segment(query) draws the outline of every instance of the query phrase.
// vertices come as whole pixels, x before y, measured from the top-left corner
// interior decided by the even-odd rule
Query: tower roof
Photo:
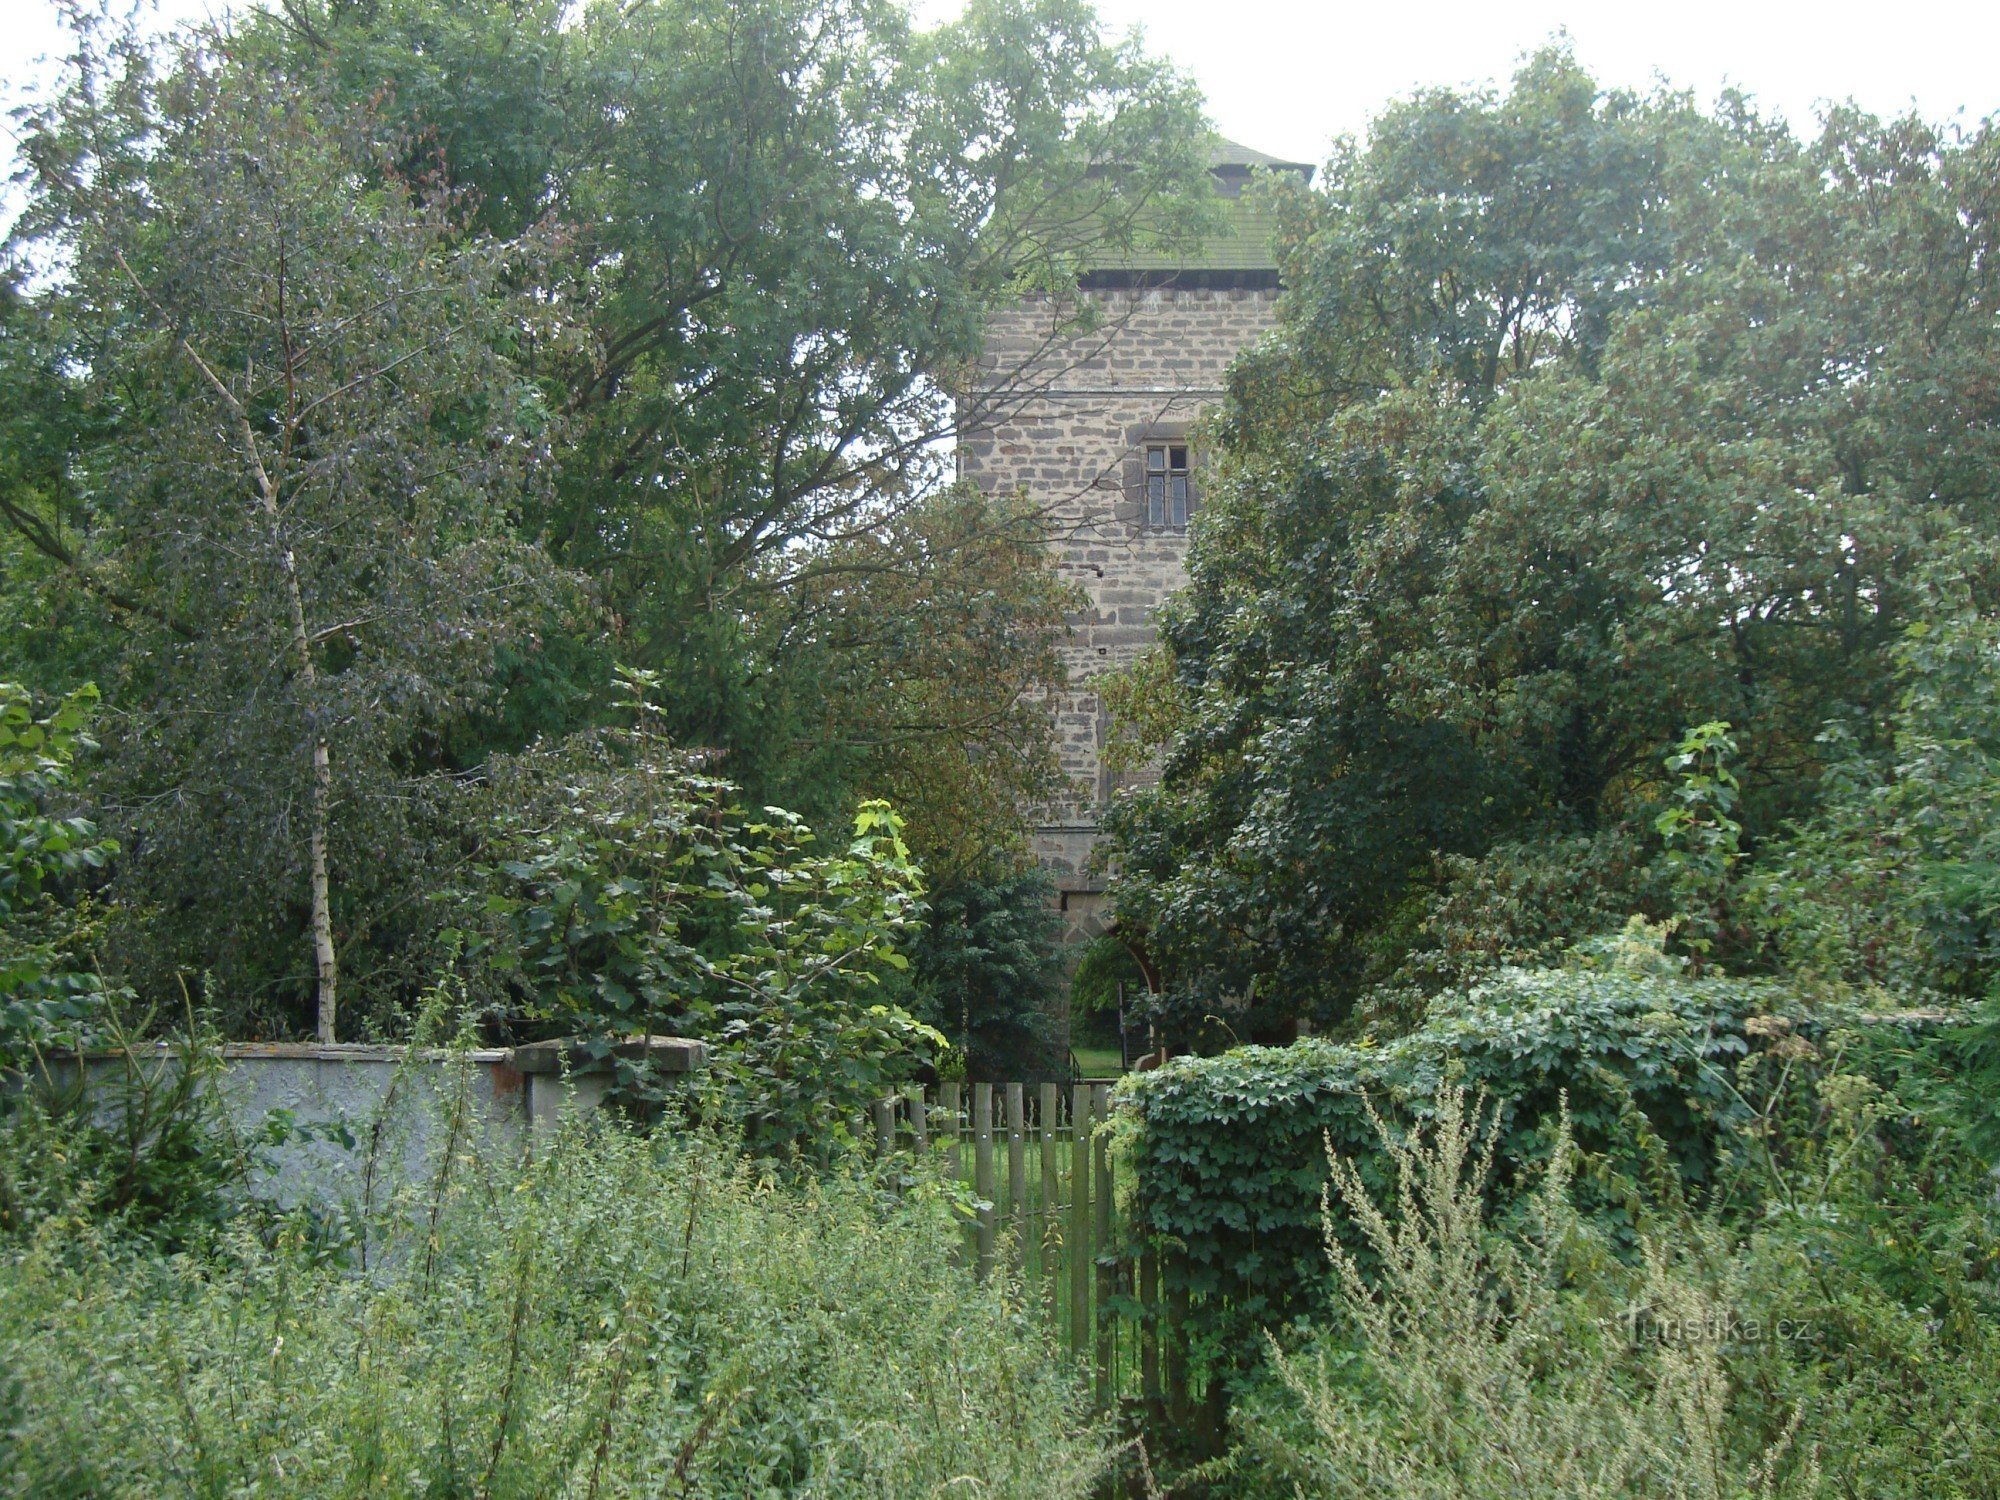
[[[1091,280],[1117,279],[1134,274],[1208,275],[1217,273],[1234,278],[1276,278],[1277,264],[1270,245],[1277,228],[1276,216],[1260,197],[1244,192],[1254,171],[1291,172],[1308,181],[1314,171],[1310,164],[1290,161],[1217,137],[1209,148],[1209,166],[1225,223],[1199,246],[1175,249],[1139,248],[1109,255],[1092,267]]]
[[[1309,179],[1313,171],[1311,164],[1283,159],[1219,137],[1210,147],[1209,163],[1212,170],[1223,171],[1232,168],[1250,169],[1260,167],[1297,172]]]

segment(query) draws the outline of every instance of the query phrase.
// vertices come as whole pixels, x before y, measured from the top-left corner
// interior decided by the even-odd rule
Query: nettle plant
[[[635,723],[515,757],[495,778],[494,861],[484,865],[477,952],[537,1025],[580,1036],[600,1057],[614,1057],[625,1096],[641,1103],[658,1092],[642,1061],[615,1058],[620,1039],[667,1031],[710,1041],[713,1096],[742,1127],[751,1147],[783,1158],[842,1150],[867,1105],[928,1062],[945,1038],[880,993],[883,972],[908,968],[902,947],[919,933],[925,910],[923,875],[902,838],[900,818],[885,801],[862,802],[847,842],[829,848],[799,816],[775,807],[751,814],[737,804],[738,787],[701,769],[700,757],[670,744],[648,699],[649,676],[627,672]]]

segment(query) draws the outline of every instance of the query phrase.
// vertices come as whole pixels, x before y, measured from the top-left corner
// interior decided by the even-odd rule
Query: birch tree
[[[509,522],[532,496],[547,454],[549,421],[516,359],[537,346],[507,251],[466,230],[464,205],[434,185],[382,170],[365,118],[189,45],[160,84],[137,56],[83,66],[67,95],[34,122],[35,200],[15,250],[55,267],[99,441],[73,467],[81,511],[70,546],[74,570],[132,602],[109,730],[111,817],[131,853],[119,877],[124,911],[152,925],[171,961],[279,992],[309,992],[319,1039],[339,1034],[343,928],[366,918],[343,905],[341,881],[398,852],[440,738],[488,690],[495,649],[519,634],[550,588],[550,568]],[[263,973],[228,963],[239,933],[293,934],[275,950],[297,956]],[[176,942],[183,928],[211,941]]]

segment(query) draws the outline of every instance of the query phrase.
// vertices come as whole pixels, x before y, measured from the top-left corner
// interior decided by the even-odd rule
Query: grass
[[[1100,1047],[1078,1046],[1072,1048],[1083,1076],[1088,1079],[1105,1078],[1120,1076],[1125,1071],[1118,1047]]]

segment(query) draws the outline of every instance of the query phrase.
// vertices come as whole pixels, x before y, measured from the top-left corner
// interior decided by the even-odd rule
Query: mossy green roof
[[[1201,271],[1275,271],[1278,265],[1270,247],[1278,227],[1276,216],[1262,195],[1248,191],[1253,170],[1288,171],[1308,179],[1313,171],[1309,164],[1288,161],[1227,141],[1218,141],[1210,151],[1211,171],[1220,197],[1224,228],[1198,246],[1173,249],[1138,249],[1107,255],[1093,265],[1093,270],[1182,272]]]
[[[1261,167],[1295,172],[1309,179],[1314,168],[1308,163],[1286,160],[1218,137],[1210,150],[1210,166],[1218,170]]]

